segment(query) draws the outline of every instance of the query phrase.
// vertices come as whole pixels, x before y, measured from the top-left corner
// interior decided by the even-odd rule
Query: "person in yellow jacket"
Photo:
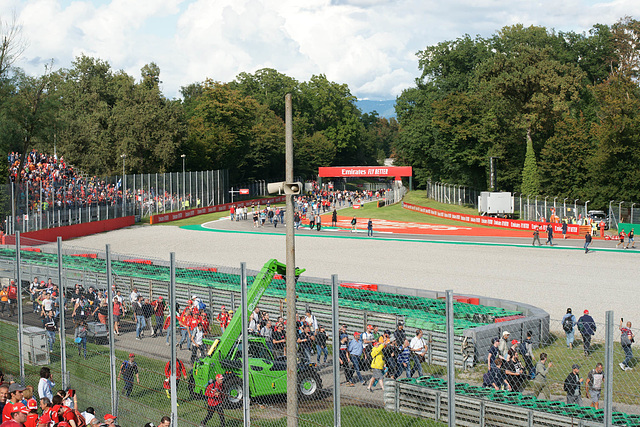
[[[371,392],[373,392],[373,388],[374,381],[378,380],[382,387],[383,392],[384,390],[383,376],[384,364],[383,355],[382,350],[386,347],[387,343],[380,343],[378,340],[373,342],[374,347],[371,351],[371,355],[372,359],[371,366],[373,375],[368,384],[367,389]]]

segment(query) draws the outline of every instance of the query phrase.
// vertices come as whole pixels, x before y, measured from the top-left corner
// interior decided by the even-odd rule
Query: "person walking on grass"
[[[620,368],[625,371],[631,371],[633,368],[629,366],[630,363],[633,358],[633,352],[631,347],[634,340],[634,335],[631,329],[632,324],[629,320],[626,324],[626,327],[623,327],[623,320],[621,317],[620,325],[619,329],[621,334],[621,345],[625,355],[624,361],[619,364]]]

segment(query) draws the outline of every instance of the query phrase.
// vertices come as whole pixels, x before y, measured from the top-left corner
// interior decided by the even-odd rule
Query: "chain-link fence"
[[[634,224],[640,219],[639,212],[634,206],[639,203],[611,200],[607,209],[595,210],[589,202],[578,198],[550,196],[544,196],[514,192],[513,197],[514,214],[516,218],[529,221],[550,221],[555,217],[561,220],[566,218],[569,223],[576,223],[583,225],[604,221],[606,229],[618,227],[618,223],[629,223]],[[478,198],[482,192],[473,188],[455,184],[427,181],[427,196],[441,203],[468,206],[478,209]]]
[[[228,170],[212,170],[208,171],[179,172],[160,174],[137,174],[99,178],[95,177],[89,178],[57,179],[51,182],[41,181],[34,183],[28,181],[17,184],[13,182],[3,188],[10,205],[6,207],[10,214],[5,220],[5,229],[8,235],[18,231],[24,232],[42,229],[133,215],[142,217],[176,210],[221,204],[230,201]],[[266,194],[266,188],[250,182],[251,197]]]
[[[111,412],[122,426],[143,425],[169,415],[175,425],[215,425],[223,416],[228,425],[239,425],[245,420],[262,427],[287,424],[287,384],[295,374],[286,370],[286,322],[296,322],[298,418],[300,425],[437,425],[430,422],[453,422],[457,425],[638,425],[640,419],[639,379],[633,355],[632,326],[591,318],[579,308],[566,319],[552,319],[522,305],[448,293],[428,294],[402,288],[299,276],[296,286],[296,319],[288,319],[284,265],[270,260],[261,271],[149,258],[128,254],[89,251],[66,244],[31,243],[18,252],[15,247],[0,247],[0,275],[5,283],[17,279],[22,288],[22,304],[3,308],[0,335],[3,341],[0,365],[7,378],[33,386],[37,396],[42,367],[49,367],[54,391],[75,390],[76,408],[94,407],[99,418]]]

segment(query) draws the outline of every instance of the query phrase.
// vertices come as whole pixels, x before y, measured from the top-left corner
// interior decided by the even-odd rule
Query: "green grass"
[[[551,334],[551,342],[547,345],[539,348],[533,353],[536,357],[535,364],[540,353],[547,353],[549,361],[553,363],[548,375],[548,383],[552,395],[566,396],[563,390],[564,380],[572,369],[572,365],[576,363],[581,366],[580,374],[585,380],[590,370],[599,362],[605,364],[605,349],[603,343],[592,343],[593,353],[588,357],[584,355],[582,341],[576,338],[573,349],[567,348],[564,334]],[[618,403],[633,404],[637,405],[640,398],[640,389],[638,385],[640,381],[640,361],[637,357],[630,365],[637,364],[633,371],[622,371],[617,365],[624,360],[624,353],[619,343],[614,342],[613,391],[613,398],[614,404]],[[482,376],[486,371],[486,353],[482,358],[485,362],[477,365],[470,376],[474,383],[482,383]],[[531,393],[532,387],[531,381],[523,393]],[[588,406],[588,401],[583,397],[583,403]]]

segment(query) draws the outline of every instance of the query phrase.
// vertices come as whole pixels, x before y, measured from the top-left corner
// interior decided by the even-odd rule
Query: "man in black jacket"
[[[584,314],[579,318],[577,323],[577,327],[583,338],[583,343],[585,357],[591,355],[591,337],[595,334],[596,328],[595,320],[590,316],[588,310],[584,310]]]
[[[564,390],[567,394],[567,404],[574,404],[582,407],[581,389],[580,391],[581,384],[583,380],[579,375],[580,366],[577,364],[572,365],[572,371],[565,380],[564,385]]]

